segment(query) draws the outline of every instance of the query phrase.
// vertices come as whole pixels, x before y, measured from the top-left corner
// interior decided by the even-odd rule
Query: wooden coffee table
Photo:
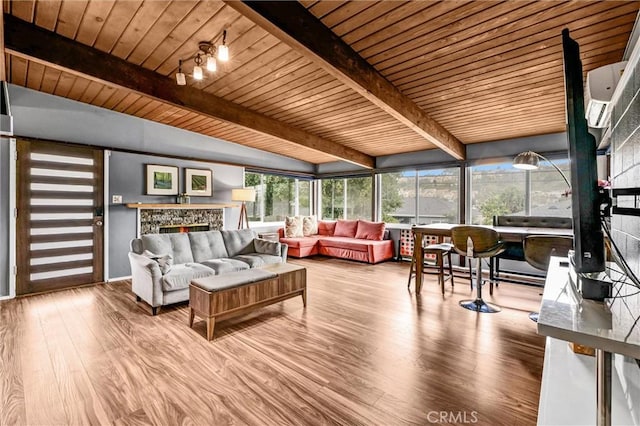
[[[306,307],[307,302],[306,279],[306,268],[301,266],[289,263],[277,263],[263,266],[261,269],[278,274],[279,280],[279,292],[282,294],[293,294],[293,296],[300,294],[303,300],[303,306]]]
[[[302,296],[304,306],[306,307],[306,268],[286,263],[269,265],[260,268],[192,280],[190,285],[189,314],[189,324],[192,328],[195,315],[205,318],[207,325],[207,339],[212,341],[216,321],[235,316],[241,315],[257,309],[298,295]]]

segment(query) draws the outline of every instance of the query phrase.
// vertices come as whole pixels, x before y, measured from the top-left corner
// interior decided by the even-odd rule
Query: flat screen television
[[[567,122],[567,129],[571,177],[571,188],[574,241],[574,255],[573,262],[576,273],[592,273],[605,271],[604,244],[600,211],[601,198],[597,178],[596,144],[594,136],[589,133],[585,112],[582,64],[580,59],[579,44],[570,37],[568,29],[564,29],[562,33]]]

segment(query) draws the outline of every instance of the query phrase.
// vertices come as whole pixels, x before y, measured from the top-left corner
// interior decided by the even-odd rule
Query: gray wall
[[[467,162],[471,164],[479,160],[499,158],[512,158],[526,150],[530,150],[540,153],[557,153],[566,152],[568,147],[566,132],[552,134],[482,143],[466,145]],[[411,167],[429,167],[430,165],[459,164],[455,159],[443,151],[437,149],[376,157],[376,169],[387,169]],[[326,174],[328,175],[362,171],[366,170],[345,162],[333,162],[317,165],[316,174]]]
[[[612,116],[611,153],[611,171],[614,188],[640,188],[640,67],[637,62],[633,70],[625,69],[625,76],[630,76],[619,97],[614,102],[614,108]],[[627,262],[636,276],[640,277],[640,217],[632,216],[612,215],[612,236],[615,243],[620,247]],[[626,382],[628,399],[636,424],[640,424],[640,368],[634,359],[619,357],[616,361],[616,366],[623,382]],[[620,200],[619,207],[634,207],[634,200],[629,203]],[[640,306],[640,300],[636,299],[635,306]],[[632,307],[635,302],[629,301]],[[640,317],[640,312],[635,313]]]
[[[0,138],[0,297],[9,295],[9,278],[10,274],[9,259],[9,223],[10,219],[9,202],[9,168],[10,158],[9,154],[10,148],[10,142],[8,138]]]
[[[117,152],[112,152],[109,161],[109,193],[108,200],[112,200],[112,195],[122,195],[124,204],[116,205],[110,204],[108,208],[109,214],[109,278],[116,278],[131,275],[127,254],[130,240],[136,236],[137,215],[135,209],[126,208],[125,203],[176,203],[176,196],[157,196],[145,195],[145,164],[153,164],[173,166],[179,166],[179,192],[185,192],[184,167],[204,169],[211,169],[213,173],[213,197],[191,197],[191,203],[226,203],[231,202],[231,189],[244,186],[244,169],[241,167],[201,162],[177,160],[172,158]],[[237,225],[239,213],[239,208],[224,208],[224,229],[234,229]]]

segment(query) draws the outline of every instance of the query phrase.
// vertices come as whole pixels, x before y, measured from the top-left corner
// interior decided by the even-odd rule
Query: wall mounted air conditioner
[[[598,128],[605,128],[609,125],[610,111],[610,102],[613,94],[627,63],[628,62],[624,61],[597,68],[587,73],[587,79],[585,89],[585,103],[586,117],[589,127]]]

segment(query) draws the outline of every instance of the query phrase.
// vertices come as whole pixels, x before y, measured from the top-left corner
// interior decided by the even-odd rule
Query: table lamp
[[[256,197],[256,193],[255,189],[247,188],[239,188],[235,189],[232,189],[232,196],[231,194],[232,201],[238,201],[242,202],[241,207],[240,215],[238,225],[238,229],[243,229],[246,221],[246,227],[249,228],[249,223],[247,211],[246,206],[246,202],[254,202]]]

